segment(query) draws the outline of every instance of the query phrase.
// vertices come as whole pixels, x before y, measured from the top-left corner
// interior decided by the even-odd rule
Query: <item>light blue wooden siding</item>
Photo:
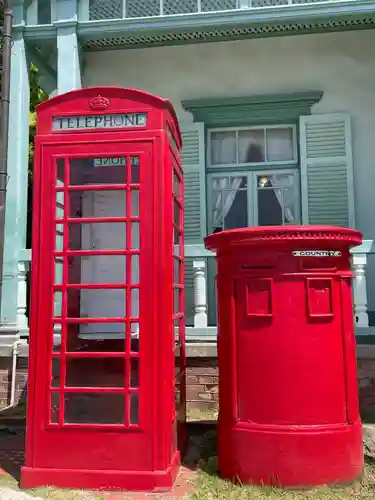
[[[328,115],[319,115],[301,116],[300,121],[301,182],[302,194],[302,219],[304,224],[318,224],[354,227],[355,222],[354,213],[354,197],[353,174],[350,117],[345,114],[332,114]]]
[[[184,229],[185,231],[185,244],[203,244],[203,239],[206,234],[206,193],[205,170],[205,154],[204,123],[186,123],[182,122],[180,124],[183,145],[182,150],[182,163],[184,175],[184,197],[185,219]],[[193,265],[193,258],[185,258],[185,294],[186,322],[188,326],[193,326],[194,308]]]

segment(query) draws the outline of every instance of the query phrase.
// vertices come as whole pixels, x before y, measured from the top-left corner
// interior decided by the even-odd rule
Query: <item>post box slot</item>
[[[258,270],[262,270],[275,269],[275,267],[273,266],[266,266],[248,265],[243,265],[240,267],[244,270],[254,270],[252,269]]]
[[[336,262],[332,262],[332,259],[328,259],[323,257],[324,258],[306,259],[301,259],[300,263],[300,267],[302,271],[318,272],[322,272],[326,271],[333,272],[337,271]]]
[[[331,319],[334,317],[332,295],[332,278],[306,278],[307,294],[307,314],[310,319]]]
[[[251,279],[246,281],[245,289],[246,305],[246,317],[272,317],[272,288],[273,280],[270,278],[264,278],[262,279]]]

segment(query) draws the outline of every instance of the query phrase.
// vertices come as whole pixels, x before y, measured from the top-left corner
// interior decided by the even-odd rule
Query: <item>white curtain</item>
[[[295,216],[289,207],[295,205],[294,196],[294,190],[290,184],[289,179],[289,175],[285,176],[276,174],[276,175],[267,176],[269,179],[272,187],[275,187],[274,192],[278,202],[279,202],[281,209],[284,205],[284,216],[288,223],[295,223]],[[283,196],[280,194],[283,189]],[[288,187],[291,189],[286,189]]]
[[[221,227],[224,225],[224,221],[232,206],[236,196],[239,188],[241,184],[242,178],[231,178],[229,185],[227,179],[228,178],[220,179],[216,180],[215,187],[215,191],[217,188],[217,195],[213,212],[213,227]]]

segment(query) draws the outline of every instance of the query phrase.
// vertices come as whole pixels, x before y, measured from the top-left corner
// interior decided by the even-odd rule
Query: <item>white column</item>
[[[354,311],[356,327],[369,327],[367,308],[367,291],[365,271],[365,267],[367,263],[367,253],[371,250],[372,244],[372,240],[364,240],[361,246],[356,247],[351,250],[352,256],[352,270],[354,275],[353,282],[353,291]]]
[[[5,222],[3,285],[1,312],[0,343],[11,343],[13,337],[18,336],[17,315],[18,271],[18,258],[20,250],[25,249],[26,241],[27,198],[28,177],[29,101],[29,70],[25,43],[23,36],[25,14],[23,0],[13,1],[14,15],[13,38],[11,61],[11,76],[9,130],[8,167],[8,177]]]
[[[81,88],[82,84],[81,59],[80,54],[80,47],[77,32],[77,8],[78,10],[77,0],[55,0],[57,20],[53,23],[57,29],[57,85],[59,94]]]
[[[18,264],[18,281],[17,304],[17,325],[19,332],[21,336],[28,336],[29,330],[29,326],[28,319],[26,314],[27,310],[27,272],[29,268],[29,262],[20,261]]]
[[[203,328],[207,327],[208,323],[207,318],[207,303],[206,280],[206,262],[204,259],[202,259],[193,261],[194,283],[194,296],[195,300],[194,307],[194,328]]]

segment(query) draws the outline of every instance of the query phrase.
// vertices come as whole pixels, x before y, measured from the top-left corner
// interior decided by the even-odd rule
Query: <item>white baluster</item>
[[[247,9],[251,7],[251,0],[238,0],[238,8],[243,9]]]
[[[17,299],[17,326],[19,330],[21,335],[28,335],[29,328],[27,314],[26,316],[27,306],[27,287],[26,276],[28,268],[28,262],[19,261],[18,266],[18,276]]]
[[[78,11],[78,15],[79,21],[88,21],[89,19],[89,0],[80,0],[78,6],[79,10]],[[53,8],[53,4],[52,3],[51,10],[52,21],[56,20],[54,16]]]
[[[194,328],[203,328],[207,327],[208,323],[207,318],[207,304],[206,281],[206,263],[204,259],[200,260],[193,260],[194,280],[194,295],[195,299],[194,312]]]
[[[61,325],[57,324],[55,326],[54,324],[53,335],[53,346],[60,346],[61,342]]]
[[[354,275],[353,282],[354,313],[356,322],[356,327],[368,327],[369,323],[367,309],[367,291],[365,271],[365,267],[367,263],[367,254],[370,250],[372,245],[372,240],[365,240],[361,246],[352,249],[352,270]]]

